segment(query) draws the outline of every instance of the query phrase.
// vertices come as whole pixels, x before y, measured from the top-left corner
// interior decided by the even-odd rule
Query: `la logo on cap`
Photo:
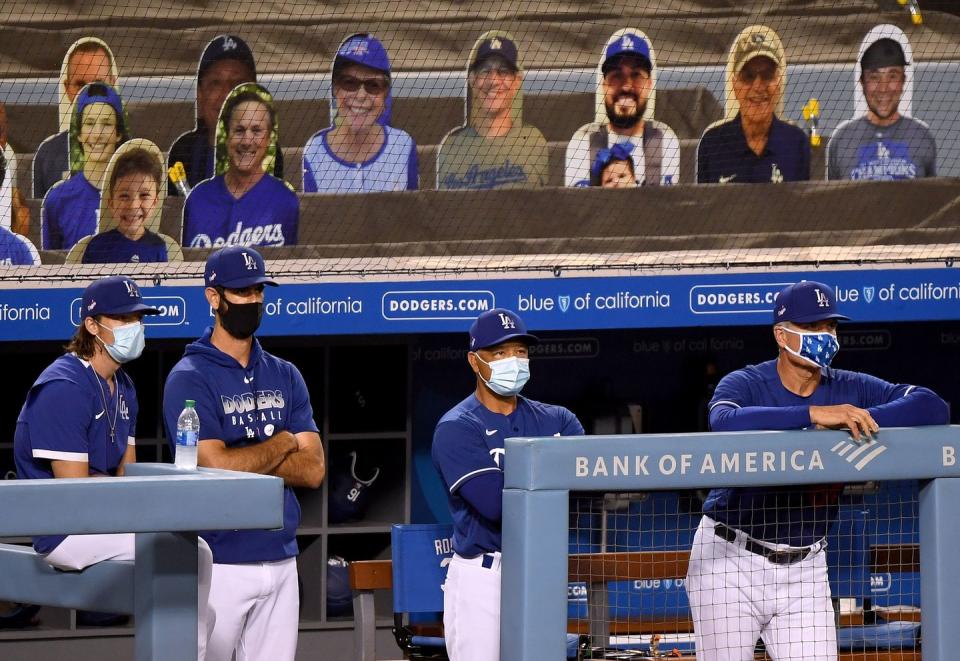
[[[510,329],[515,329],[515,322],[507,314],[503,313],[499,313],[499,316],[503,329],[507,330]]]
[[[817,301],[818,307],[829,307],[830,303],[828,298],[820,289],[814,289]]]
[[[223,39],[222,49],[225,51],[233,50],[237,48],[237,44],[235,40],[228,36]]]
[[[366,40],[362,40],[352,45],[349,51],[350,53],[355,55],[360,56],[367,54],[369,50],[368,44]]]
[[[502,44],[501,40],[497,38],[490,39],[490,48],[493,50],[498,50],[502,48]]]
[[[765,43],[765,35],[760,32],[753,34],[751,38],[754,44],[759,45]]]
[[[137,287],[134,282],[125,279],[124,284],[126,286],[127,292],[129,296],[135,298],[139,297],[139,292]]]
[[[95,300],[92,300],[88,306],[88,311],[89,311],[95,308],[97,303],[96,302]]]
[[[248,270],[256,270],[257,266],[256,261],[252,255],[243,251],[242,255],[244,260],[245,268]]]
[[[629,36],[625,35],[622,39],[621,45],[624,50],[634,50],[635,46],[634,42]]]

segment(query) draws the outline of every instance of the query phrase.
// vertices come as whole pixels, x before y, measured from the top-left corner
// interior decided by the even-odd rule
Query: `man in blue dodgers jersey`
[[[687,589],[695,625],[697,658],[702,661],[752,661],[757,638],[762,638],[773,661],[792,659],[837,660],[837,640],[826,564],[824,536],[836,517],[841,485],[782,488],[764,487],[712,489],[704,505],[704,515],[694,538],[687,578]],[[803,281],[782,289],[775,302],[773,331],[779,350],[778,358],[728,374],[719,382],[709,406],[711,431],[848,429],[857,442],[875,443],[873,436],[883,427],[947,424],[947,403],[924,387],[891,384],[866,374],[829,368],[830,363],[840,347],[836,335],[837,321],[848,319],[837,311],[834,290],[819,282]]]
[[[831,180],[849,179],[858,180],[894,180],[936,176],[936,143],[928,125],[912,116],[913,86],[916,64],[909,41],[901,29],[894,25],[884,24],[873,28],[863,39],[856,68],[855,117],[839,125],[831,137],[827,150],[827,178]]]
[[[258,661],[262,659],[293,660],[296,653],[299,613],[296,531],[301,511],[292,487],[318,488],[326,470],[321,442],[304,380],[295,366],[264,351],[253,336],[263,315],[264,285],[276,286],[265,274],[264,260],[254,249],[228,246],[211,254],[205,266],[205,296],[215,315],[214,324],[199,340],[189,345],[168,377],[164,391],[164,420],[168,439],[173,439],[179,414],[188,398],[194,400],[200,421],[198,464],[202,466],[272,475],[284,478],[284,527],[276,530],[204,532],[213,554],[213,575],[209,603],[215,617],[206,657],[213,661]]]
[[[43,371],[31,388],[18,418],[14,439],[14,458],[19,479],[109,477],[123,475],[125,466],[136,461],[135,432],[138,414],[138,401],[133,381],[120,366],[139,357],[144,347],[143,315],[158,315],[158,310],[146,305],[135,282],[124,276],[111,276],[93,282],[82,294],[80,325],[62,355]],[[113,534],[37,536],[33,541],[34,548],[53,568],[76,572],[104,560],[133,560],[135,555],[135,534]],[[198,605],[199,625],[198,657],[204,659],[207,635],[207,598],[210,584],[211,556],[209,547],[201,540],[198,550]]]
[[[391,72],[388,54],[382,43],[370,34],[360,33],[349,36],[341,43],[334,60],[331,77],[331,126],[317,133],[308,140],[303,155],[303,189],[305,193],[356,193],[408,190],[418,189],[418,166],[416,146],[410,135],[390,125],[392,109]]]
[[[216,129],[216,176],[199,183],[187,197],[183,211],[182,246],[200,248],[231,246],[283,246],[297,244],[299,213],[299,201],[289,184],[271,174],[278,149],[278,121],[272,97],[266,89],[255,83],[244,83],[235,88],[225,100]]]
[[[500,633],[500,565],[504,438],[516,436],[540,436],[583,435],[583,427],[572,412],[564,408],[530,400],[518,395],[530,376],[528,347],[538,339],[527,332],[524,322],[515,312],[497,307],[480,315],[471,326],[468,362],[476,377],[476,390],[445,414],[436,426],[432,448],[433,461],[448,492],[448,502],[454,525],[453,545],[455,553],[449,567],[444,589],[444,626],[447,652],[451,661],[498,661]]]

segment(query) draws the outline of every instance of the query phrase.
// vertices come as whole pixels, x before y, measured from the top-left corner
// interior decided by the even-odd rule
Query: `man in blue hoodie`
[[[174,439],[178,415],[187,399],[194,399],[200,420],[198,462],[200,466],[272,475],[284,478],[284,527],[278,530],[202,532],[213,553],[214,563],[209,603],[216,616],[207,649],[207,660],[256,659],[293,660],[296,654],[299,608],[296,531],[301,512],[292,487],[318,488],[325,474],[323,450],[304,379],[295,366],[264,351],[253,336],[262,318],[265,285],[276,286],[265,274],[264,258],[252,248],[232,246],[216,251],[208,258],[205,269],[205,296],[215,315],[214,323],[197,342],[191,343],[166,380],[163,407],[167,438]]]

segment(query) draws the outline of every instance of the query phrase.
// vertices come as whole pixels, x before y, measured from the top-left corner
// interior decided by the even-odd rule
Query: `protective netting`
[[[205,3],[116,0],[88,5],[6,2],[0,61],[4,170],[0,204],[2,281],[84,279],[106,272],[163,279],[196,277],[210,248],[226,244],[262,246],[275,274],[313,278],[333,275],[480,273],[746,265],[952,261],[958,254],[957,191],[960,145],[955,109],[960,98],[960,19],[950,3],[885,0],[755,0],[730,4],[693,0],[632,3],[515,2]],[[183,166],[182,184],[168,180],[168,167]],[[604,180],[633,190],[600,192]]]
[[[827,530],[824,551],[805,558],[785,545],[765,549],[738,536],[728,541],[716,521],[700,517],[707,491],[606,493],[579,493],[570,498],[570,582],[568,590],[568,632],[590,635],[588,658],[627,659],[694,655],[694,650],[739,656],[735,650],[777,646],[775,658],[827,658],[829,648],[844,654],[867,653],[883,658],[919,649],[920,592],[917,482],[897,481],[838,486],[803,487],[804,498],[793,497],[794,507],[808,507],[812,498],[832,500],[836,513]],[[773,594],[790,572],[808,573],[793,588],[799,594]],[[756,519],[787,521],[791,518],[787,507],[751,514]],[[825,564],[830,594],[815,594],[817,563]],[[694,562],[711,566],[711,575],[704,577]],[[817,630],[816,609],[823,610],[823,628]],[[694,622],[706,635],[698,642],[694,634]],[[832,642],[829,621],[836,624],[836,647]],[[745,599],[750,604],[747,614],[741,611]],[[780,505],[790,500],[782,490]],[[793,622],[789,615],[792,609],[799,617]]]

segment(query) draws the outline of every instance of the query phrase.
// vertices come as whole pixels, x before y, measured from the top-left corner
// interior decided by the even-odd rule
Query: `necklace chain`
[[[119,384],[119,380],[115,378],[116,390],[115,411],[112,420],[108,411],[108,404],[106,394],[104,390],[101,377],[95,371],[95,376],[99,387],[104,408],[104,413],[107,418],[110,431],[110,442],[116,444],[115,433],[116,427],[119,415],[119,403],[120,399]]]

